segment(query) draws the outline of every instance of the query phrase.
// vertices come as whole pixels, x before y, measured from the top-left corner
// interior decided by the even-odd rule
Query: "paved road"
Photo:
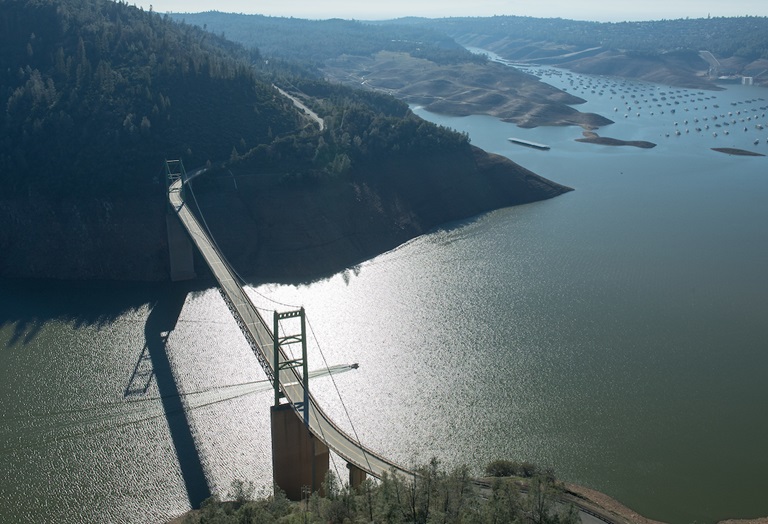
[[[292,100],[295,106],[296,107],[307,114],[307,115],[319,125],[319,129],[322,133],[325,127],[324,120],[321,118],[314,112],[310,109],[297,98],[289,94],[283,90],[276,86],[273,86],[284,96]]]

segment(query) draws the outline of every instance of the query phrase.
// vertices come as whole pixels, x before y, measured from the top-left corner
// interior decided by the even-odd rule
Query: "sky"
[[[387,0],[374,2],[367,0],[189,0],[129,0],[148,11],[151,5],[154,11],[180,13],[216,10],[215,11],[315,19],[339,18],[363,20],[376,20],[412,16],[432,17],[509,15],[541,17],[556,17],[580,20],[605,21],[627,21],[689,18],[705,18],[709,16],[768,16],[768,1],[764,0],[540,0]]]

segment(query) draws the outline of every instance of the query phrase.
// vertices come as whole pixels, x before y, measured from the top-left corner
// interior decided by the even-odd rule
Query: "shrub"
[[[499,459],[488,464],[485,469],[486,476],[499,477],[519,476],[518,477],[530,478],[543,473],[547,476],[553,476],[551,470],[543,471],[537,466],[530,462],[521,462]]]

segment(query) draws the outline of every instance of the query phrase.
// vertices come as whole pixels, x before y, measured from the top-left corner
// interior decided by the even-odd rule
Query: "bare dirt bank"
[[[550,42],[534,42],[505,38],[497,38],[486,35],[470,34],[456,34],[455,39],[464,45],[486,49],[506,59],[521,63],[558,66],[579,73],[620,77],[694,89],[721,90],[716,84],[714,79],[708,77],[708,64],[698,53],[679,51],[649,55],[606,49],[601,47],[587,48]]]
[[[579,505],[584,506],[611,521],[618,524],[665,524],[662,522],[648,519],[609,496],[601,492],[577,484],[565,483],[567,500],[571,500]]]
[[[415,58],[405,53],[381,52],[372,57],[344,56],[327,62],[323,72],[330,78],[350,85],[361,86],[388,93],[409,103],[422,105],[431,112],[456,116],[477,115],[489,115],[526,128],[541,126],[580,126],[588,130],[612,123],[608,118],[592,113],[581,113],[570,105],[585,103],[584,100],[542,82],[538,78],[495,62],[440,65],[425,59]]]
[[[566,501],[571,500],[579,506],[583,506],[601,516],[607,517],[616,524],[666,524],[662,522],[647,518],[602,492],[576,484],[566,483]],[[732,519],[720,521],[717,524],[768,524],[768,517],[752,519]]]
[[[571,189],[545,179],[503,157],[487,153],[468,144],[465,148],[438,153],[423,151],[411,154],[391,154],[377,162],[353,167],[349,177],[324,183],[280,183],[281,173],[274,176],[238,173],[235,187],[228,172],[222,179],[210,181],[207,176],[194,180],[201,208],[219,246],[241,273],[262,280],[301,282],[337,273],[448,222],[463,220],[494,209],[552,198]],[[84,199],[59,202],[41,198],[0,198],[0,276],[14,278],[42,278],[72,280],[125,280],[154,281],[168,279],[168,252],[165,226],[166,200],[164,184],[156,184],[142,197],[106,200]],[[208,273],[201,259],[195,263],[199,276]]]

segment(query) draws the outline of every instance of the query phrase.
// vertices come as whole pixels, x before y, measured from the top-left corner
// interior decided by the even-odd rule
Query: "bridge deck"
[[[194,215],[185,204],[182,189],[183,179],[173,180],[169,187],[168,196],[171,207],[179,218],[216,278],[226,302],[262,366],[270,379],[274,380],[273,334],[268,326],[241,286],[233,271]],[[337,426],[333,422],[322,410],[310,393],[309,398],[310,421],[309,428],[312,434],[345,460],[371,475],[380,478],[384,473],[393,471],[405,475],[414,475],[410,471],[366,448]],[[305,390],[295,369],[290,372],[280,371],[280,388],[293,407],[303,402]],[[288,360],[281,350],[281,360]],[[303,420],[303,413],[297,413]]]

